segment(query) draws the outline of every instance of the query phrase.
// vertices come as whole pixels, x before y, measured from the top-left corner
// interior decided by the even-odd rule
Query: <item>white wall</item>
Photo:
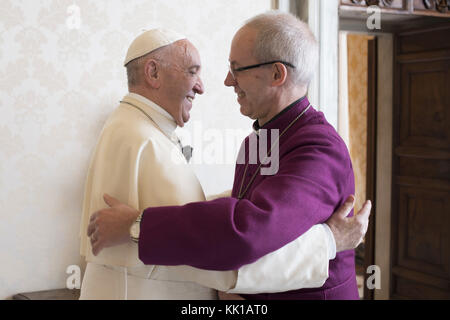
[[[339,0],[278,0],[280,10],[292,13],[296,15],[302,20],[308,23],[309,26],[319,43],[319,62],[316,69],[315,75],[308,88],[308,99],[315,108],[323,112],[328,122],[337,130],[338,128],[338,76],[339,72],[338,67],[338,38],[339,16],[338,14]]]
[[[14,293],[61,288],[65,286],[67,265],[80,264],[78,235],[84,180],[90,155],[105,119],[126,92],[125,69],[121,66],[128,45],[141,30],[159,26],[167,27],[186,34],[197,46],[202,56],[204,82],[207,90],[205,95],[196,99],[191,116],[192,122],[185,130],[192,132],[202,121],[203,129],[214,128],[218,129],[237,128],[249,132],[251,121],[240,115],[233,89],[223,87],[223,81],[227,71],[228,51],[233,33],[246,18],[270,9],[271,0],[246,1],[162,0],[2,0],[0,9],[0,242],[2,250],[0,268],[0,299],[11,297]],[[218,192],[225,188],[231,188],[234,165],[195,165],[195,169],[207,193]],[[74,3],[80,8],[80,20],[77,20],[76,11],[69,11]],[[201,136],[203,149],[208,146],[208,136]],[[194,139],[194,152],[199,150],[199,141]],[[236,146],[229,148],[228,153],[236,152]]]

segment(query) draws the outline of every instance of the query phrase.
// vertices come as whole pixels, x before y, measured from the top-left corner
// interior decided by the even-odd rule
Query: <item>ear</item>
[[[281,86],[286,82],[287,78],[287,68],[284,64],[280,63],[274,63],[273,66],[272,73],[271,86],[275,87],[277,86]]]
[[[159,88],[161,83],[161,78],[160,80],[161,74],[160,65],[157,61],[153,59],[149,59],[145,64],[144,69],[144,76],[145,82],[149,84],[152,88],[158,89]]]

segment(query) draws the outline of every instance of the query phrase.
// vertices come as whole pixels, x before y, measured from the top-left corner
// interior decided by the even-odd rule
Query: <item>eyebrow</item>
[[[237,62],[234,60],[230,61],[229,62],[230,66],[234,67],[232,68],[240,66],[241,64]]]

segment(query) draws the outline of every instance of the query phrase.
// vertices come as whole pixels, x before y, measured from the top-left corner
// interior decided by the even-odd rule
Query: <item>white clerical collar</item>
[[[174,132],[177,127],[177,125],[173,117],[165,110],[152,101],[138,94],[134,93],[129,93],[122,99],[126,102],[130,102],[129,99],[133,100],[139,103],[139,107],[141,107],[145,112],[149,114],[153,121],[155,121],[157,125],[166,135],[172,139],[174,136]]]

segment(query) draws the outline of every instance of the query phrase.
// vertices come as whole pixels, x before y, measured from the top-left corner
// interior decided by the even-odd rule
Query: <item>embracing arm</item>
[[[141,225],[140,250],[139,254],[144,263],[151,264],[176,265],[188,264],[196,267],[214,270],[234,270],[242,266],[251,264],[269,253],[289,244],[310,229],[314,225],[325,221],[334,209],[335,203],[342,203],[343,199],[336,199],[335,190],[329,188],[328,184],[314,176],[318,170],[314,170],[310,163],[322,165],[320,172],[330,170],[327,160],[321,162],[313,156],[318,152],[308,152],[308,148],[299,154],[294,154],[281,164],[279,174],[267,178],[254,189],[249,199],[223,198],[207,202],[191,203],[185,206],[159,207],[146,210]],[[332,168],[334,173],[345,172],[342,168]],[[325,148],[322,153],[334,155]],[[281,236],[271,241],[274,234]],[[277,199],[273,203],[266,199]],[[295,218],[302,218],[302,222],[298,222]],[[336,179],[344,179],[337,174]]]
[[[266,292],[266,293],[281,292],[297,289],[318,287],[322,286],[328,277],[328,272],[329,260],[334,258],[336,254],[336,246],[333,234],[327,224],[319,224],[314,226],[298,238],[279,249],[264,256],[252,263],[243,266],[234,272],[235,278],[233,285],[225,286],[213,288],[221,291],[225,291],[229,293],[244,293],[248,294]],[[231,196],[231,189],[216,195],[208,196],[206,200],[212,200]],[[347,215],[353,206],[352,201],[350,206],[341,207],[347,211]],[[200,279],[205,272],[205,270],[192,268],[199,271]]]
[[[321,281],[325,281],[328,274],[328,258],[323,257],[323,252],[327,251],[324,236],[320,236],[320,225],[316,225],[291,243],[272,253],[265,256],[253,263],[245,266],[236,271],[217,271],[203,270],[187,266],[157,266],[157,271],[152,274],[151,279],[182,281],[192,281],[211,288],[232,293],[278,292],[309,287],[320,286]],[[361,242],[367,229],[371,207],[371,202],[367,201],[358,213],[352,217],[347,217],[353,207],[354,199],[351,195],[344,204],[326,222],[332,231],[331,237],[336,239],[336,252],[356,248]],[[111,241],[118,242],[113,239],[128,238],[128,229],[138,214],[136,210],[119,202],[115,199],[105,195],[105,199],[111,208],[100,210],[93,215],[90,226],[90,236],[93,229],[98,229],[99,239],[95,251],[111,245]],[[310,256],[321,255],[321,259],[314,258],[310,261]],[[283,264],[283,269],[278,268]],[[312,276],[310,270],[314,270]]]
[[[159,270],[156,274],[158,280],[170,280],[193,281],[205,286],[229,293],[251,294],[264,292],[268,293],[281,292],[305,288],[321,287],[328,277],[328,271],[329,259],[335,257],[334,253],[356,248],[362,241],[367,230],[371,206],[369,199],[354,217],[347,217],[353,208],[355,198],[351,195],[340,208],[329,218],[325,224],[314,226],[297,239],[274,252],[270,253],[253,263],[246,265],[235,271],[216,271],[204,270],[186,266],[164,267],[158,266]],[[237,298],[234,296],[228,296],[221,294],[222,298]],[[330,252],[332,246],[335,252]]]
[[[347,217],[353,208],[355,198],[351,195],[340,208],[323,224],[314,226],[297,239],[274,252],[270,253],[251,264],[245,265],[238,270],[238,277],[236,287],[226,292],[233,293],[239,293],[280,292],[304,288],[321,287],[328,277],[329,260],[333,259],[338,252],[356,248],[362,241],[367,230],[371,206],[369,199],[354,217]],[[326,251],[329,256],[324,256]]]
[[[145,209],[141,223],[141,236],[139,244],[139,257],[146,264],[176,265],[185,264],[203,269],[216,270],[235,270],[246,264],[252,263],[263,256],[278,249],[291,242],[310,229],[313,225],[325,222],[329,217],[344,201],[348,193],[344,195],[343,189],[353,183],[351,164],[347,153],[337,150],[326,135],[321,135],[322,141],[315,135],[302,132],[302,143],[280,159],[280,167],[278,173],[273,176],[258,177],[248,195],[248,199],[222,198],[211,201],[190,203],[183,206],[158,207]]]

